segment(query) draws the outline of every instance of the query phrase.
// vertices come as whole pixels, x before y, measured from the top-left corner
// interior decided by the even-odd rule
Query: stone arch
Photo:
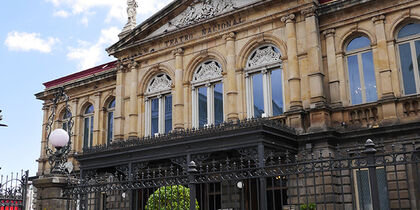
[[[368,30],[360,27],[355,27],[350,29],[339,38],[339,47],[338,51],[341,52],[345,52],[346,45],[353,39],[361,35],[366,37],[370,40],[371,44],[371,46],[376,45],[376,36]]]
[[[102,108],[105,110],[107,109],[109,104],[111,101],[116,99],[115,95],[111,92],[110,94],[104,97],[106,99],[104,99],[102,104]]]
[[[397,33],[398,33],[401,28],[402,28],[407,24],[412,22],[416,22],[420,23],[420,16],[407,13],[402,13],[391,25],[391,30],[388,31],[388,37],[392,40],[396,40]]]
[[[83,116],[87,107],[90,105],[94,106],[95,108],[95,104],[94,101],[89,98],[84,99],[80,104],[81,104],[81,105],[78,111],[79,111],[78,114],[78,115]],[[94,110],[94,112],[98,111],[99,110]]]
[[[199,53],[192,58],[191,62],[187,65],[185,74],[184,75],[184,83],[188,83],[192,81],[193,77],[194,74],[198,66],[202,63],[208,60],[214,60],[218,62],[222,67],[222,72],[225,72],[227,63],[225,58],[219,52],[212,50],[208,50],[210,51],[204,51]]]
[[[175,74],[173,69],[165,65],[159,64],[148,69],[146,73],[143,77],[139,83],[138,89],[140,94],[145,94],[147,90],[147,88],[151,80],[152,79],[157,75],[163,73],[163,74],[167,74],[171,79],[173,82],[175,78]],[[174,85],[175,84],[172,84],[172,89]]]
[[[287,58],[287,45],[282,40],[275,36],[267,34],[262,34],[260,35],[255,37],[249,40],[240,51],[238,55],[239,60],[240,61],[235,64],[237,65],[236,69],[241,69],[245,68],[249,57],[252,52],[260,46],[268,44],[272,44],[273,45],[279,49],[281,54],[281,59],[283,59]]]

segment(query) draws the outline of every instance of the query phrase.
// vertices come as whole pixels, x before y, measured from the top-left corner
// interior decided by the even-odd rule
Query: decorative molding
[[[248,68],[252,68],[269,64],[272,64],[277,62],[281,62],[281,54],[279,50],[278,49],[271,45],[267,45],[260,47],[257,49],[252,53],[250,58],[247,63],[246,67]],[[276,50],[273,49],[277,49],[276,53]]]
[[[170,91],[172,88],[172,81],[167,74],[159,74],[153,78],[150,83],[148,87],[147,86],[146,94],[151,94],[160,92],[165,91]]]
[[[381,24],[381,23],[383,24],[385,20],[385,15],[380,15],[376,16],[372,18],[372,22],[375,24]]]
[[[132,60],[133,61],[129,63],[127,67],[128,67],[129,70],[132,70],[138,68],[140,65],[140,63],[136,61]]]
[[[313,16],[317,16],[318,15],[317,8],[316,6],[311,6],[311,7],[304,9],[301,11],[301,14],[306,18]]]
[[[231,41],[235,40],[236,36],[237,35],[233,32],[228,33],[223,35],[223,39],[227,41]]]
[[[201,82],[214,79],[221,78],[222,76],[222,70],[221,65],[216,61],[212,60],[203,63],[199,66],[193,76],[193,78],[192,82],[196,83],[197,82]]]
[[[335,29],[328,29],[322,32],[325,37],[328,37],[336,35],[335,34]]]
[[[282,22],[289,23],[293,22],[295,18],[295,16],[293,13],[282,17],[281,20]]]
[[[178,48],[174,50],[173,49],[172,53],[174,56],[178,56],[183,55],[184,51],[184,49],[182,48]]]
[[[223,13],[235,9],[233,0],[225,0],[221,1],[217,0],[195,0],[192,6],[188,7],[185,11],[181,13],[181,18],[175,23],[174,23],[176,27],[182,27],[197,23],[214,17]]]

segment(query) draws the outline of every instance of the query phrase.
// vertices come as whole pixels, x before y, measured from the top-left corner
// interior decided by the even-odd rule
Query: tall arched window
[[[216,125],[222,123],[224,120],[223,98],[222,67],[217,61],[213,60],[208,60],[199,65],[194,73],[192,82],[192,89],[193,87],[192,95],[193,105],[192,103],[193,110],[192,119],[194,127],[202,127],[208,125],[214,124]]]
[[[114,99],[108,104],[107,111],[107,144],[110,144],[112,141],[113,137],[113,133],[114,117],[115,103],[115,99]]]
[[[69,129],[70,123],[70,121],[72,117],[71,112],[69,110],[65,110],[63,114],[62,115],[62,120],[61,118],[62,125],[62,129],[66,131],[70,130]]]
[[[94,114],[94,109],[93,105],[89,105],[85,110],[83,117],[84,119],[83,139],[83,148],[88,148],[93,146],[93,132]]]
[[[369,39],[363,36],[360,36],[353,39],[347,44],[346,51],[348,78],[350,96],[351,104],[355,105],[365,103],[377,101],[378,97],[377,94],[376,81],[371,44]]]
[[[420,65],[420,23],[410,23],[401,28],[397,36],[398,47],[400,59],[400,65],[403,82],[403,90],[405,95],[420,93],[419,65]]]
[[[249,58],[245,69],[246,75],[247,113],[248,117],[265,117],[281,115],[284,111],[283,76],[281,54],[278,48],[272,45],[263,45],[252,52]]]
[[[172,80],[168,75],[164,74],[158,74],[152,79],[147,88],[146,93],[146,112],[145,132],[146,136],[167,133],[172,130],[172,97],[171,93],[172,85]]]

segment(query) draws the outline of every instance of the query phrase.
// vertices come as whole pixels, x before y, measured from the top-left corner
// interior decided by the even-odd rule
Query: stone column
[[[183,56],[184,50],[181,48],[179,48],[175,50],[174,49],[173,54],[175,58],[175,81],[174,83],[175,87],[173,108],[174,106],[173,112],[174,130],[180,130],[184,129],[184,98],[183,77]]]
[[[318,22],[318,18],[316,14],[317,7],[313,6],[302,11],[302,15],[306,16],[305,17],[306,29],[306,41],[308,57],[309,78],[310,88],[310,100],[311,104],[320,105],[325,104],[325,97],[323,79],[324,77],[321,50],[320,37]]]
[[[329,29],[323,32],[324,36],[325,34],[326,41],[327,61],[328,67],[329,83],[331,106],[335,107],[339,106],[343,106],[342,105],[340,94],[340,82],[338,72],[336,58],[335,37],[335,30],[333,29]]]
[[[58,210],[67,209],[67,204],[69,199],[63,196],[63,190],[68,184],[68,177],[64,175],[57,175],[51,176],[42,176],[34,180],[33,183],[34,187],[36,187],[37,191],[36,199],[36,203],[35,210]]]
[[[94,96],[94,114],[93,133],[93,146],[100,144],[101,144],[100,133],[99,125],[101,121],[102,123],[100,112],[101,114],[101,93],[95,93]]]
[[[394,123],[397,119],[397,115],[396,106],[394,100],[395,97],[393,89],[392,76],[389,59],[388,50],[385,31],[385,15],[382,15],[371,18],[375,26],[377,42],[377,56],[373,58],[375,59],[375,64],[379,70],[380,78],[376,80],[381,83],[381,94],[382,108],[384,123]]]
[[[138,108],[137,104],[138,100],[137,101],[138,93],[138,71],[139,63],[135,61],[133,61],[129,64],[128,68],[131,70],[130,75],[131,79],[130,84],[130,92],[129,111],[130,109],[129,118],[129,138],[134,138],[138,136],[137,128],[138,116]]]
[[[44,111],[43,120],[43,124],[42,128],[43,128],[42,132],[41,141],[41,146],[40,157],[38,161],[39,163],[38,167],[38,171],[37,175],[41,175],[45,173],[45,170],[47,162],[47,157],[45,152],[46,142],[47,135],[48,135],[46,131],[46,127],[48,123],[48,119],[50,114],[49,109],[50,109],[48,106],[44,105],[42,109]]]
[[[223,35],[223,39],[226,41],[225,46],[227,62],[226,70],[227,74],[227,79],[225,89],[226,96],[227,102],[227,108],[226,112],[228,121],[234,121],[238,120],[237,103],[237,94],[238,96],[235,70],[236,66],[236,59],[235,38],[236,36],[234,32],[230,32],[230,33]]]
[[[119,64],[119,65],[116,78],[116,104],[115,108],[114,127],[114,134],[115,140],[120,140],[124,139],[124,123],[125,119],[124,112],[124,101],[125,93],[124,88],[125,90],[125,84],[124,73],[122,64]]]
[[[74,122],[72,130],[72,134],[73,133],[71,137],[72,149],[72,153],[77,152],[77,139],[79,132],[78,125],[80,124],[76,124],[77,112],[78,108],[78,104],[79,100],[77,99],[75,99],[70,102],[70,103],[72,118],[73,122]]]
[[[289,14],[289,15],[282,17],[280,21],[285,22],[286,27],[287,47],[287,51],[288,73],[289,76],[288,81],[290,86],[289,91],[290,89],[290,110],[298,110],[302,109],[301,90],[301,83],[298,58],[297,55],[297,44],[296,31],[294,19],[295,19],[295,14]]]

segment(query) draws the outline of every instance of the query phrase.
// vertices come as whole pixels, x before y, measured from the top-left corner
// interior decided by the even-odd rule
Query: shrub
[[[145,210],[166,210],[170,209],[179,210],[190,210],[190,189],[181,185],[176,185],[174,186],[170,186],[162,187],[155,191],[149,198],[146,205]],[[199,210],[199,205],[196,199],[196,210]]]
[[[315,210],[316,208],[316,204],[312,203],[307,204],[309,205],[305,204],[304,204],[300,206],[300,210]]]

